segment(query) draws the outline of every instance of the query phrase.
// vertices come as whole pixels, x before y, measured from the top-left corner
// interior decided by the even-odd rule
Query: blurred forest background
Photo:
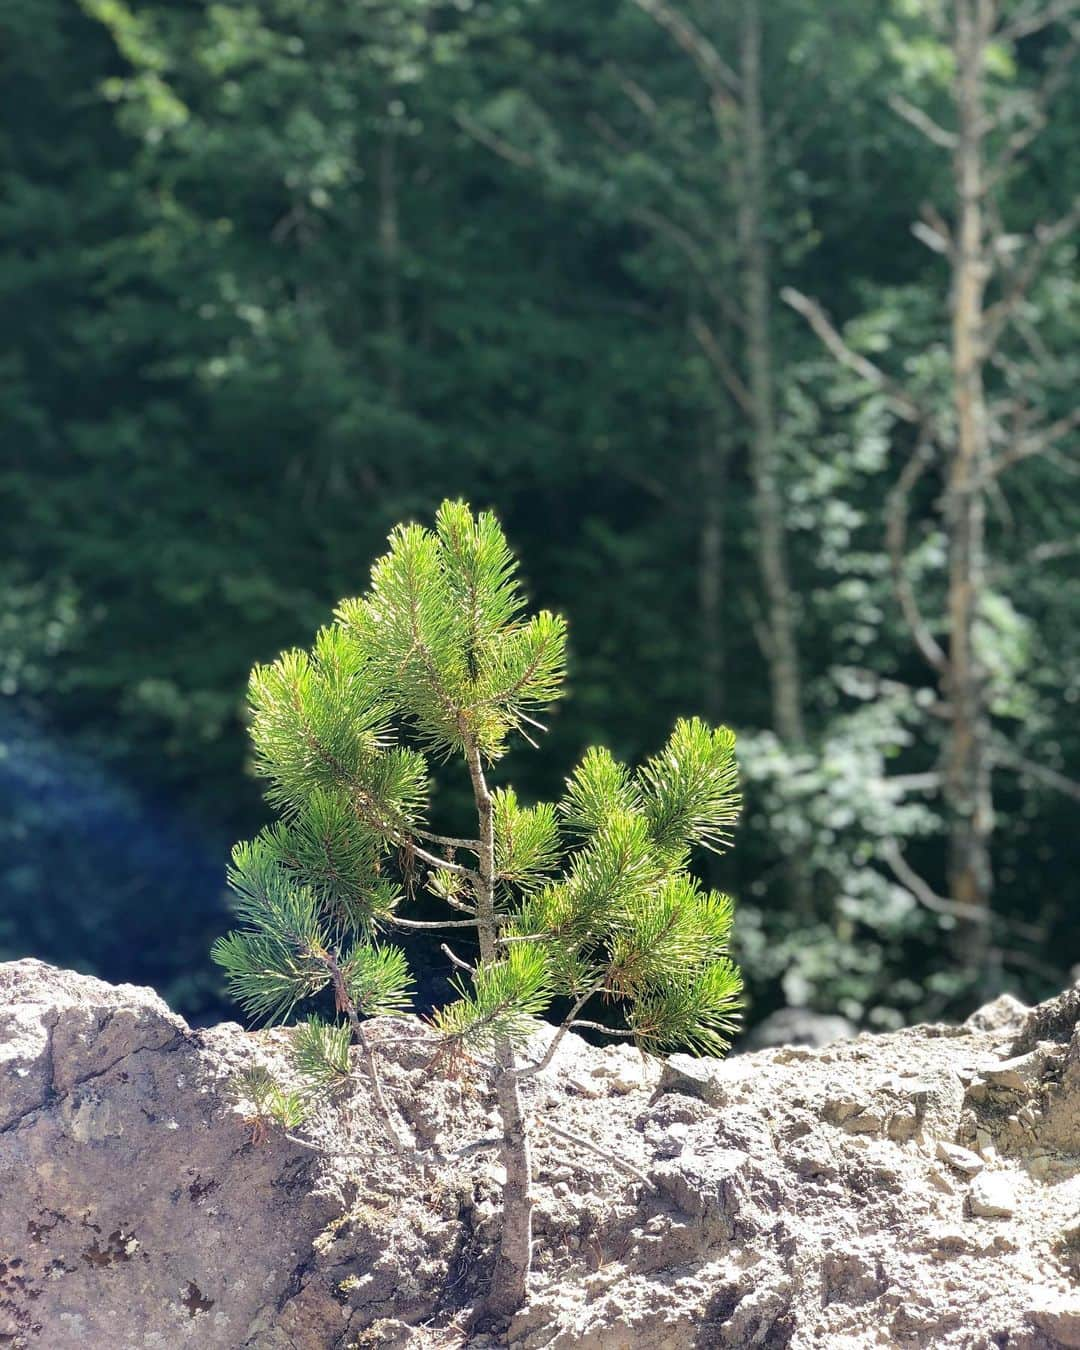
[[[527,798],[552,795],[589,741],[634,761],[658,748],[676,714],[699,713],[737,728],[748,803],[735,850],[713,876],[733,892],[754,1021],[783,1003],[843,1014],[866,1028],[961,1013],[1004,987],[1035,998],[1062,986],[1080,955],[1077,800],[1080,795],[1080,493],[1078,483],[1080,88],[1075,0],[0,0],[0,422],[0,959],[25,954],[157,988],[195,1019],[230,1013],[206,952],[227,923],[222,876],[229,846],[269,818],[245,763],[244,687],[251,664],[309,640],[341,596],[359,593],[390,526],[453,495],[498,511],[523,564],[531,598],[569,616],[572,680],[540,752],[515,752],[501,774]],[[448,781],[435,804],[452,819],[459,788]]]

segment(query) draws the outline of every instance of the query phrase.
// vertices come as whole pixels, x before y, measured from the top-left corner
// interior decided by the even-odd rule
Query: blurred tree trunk
[[[1055,244],[1068,238],[1080,216],[1080,201],[1057,220],[1036,225],[1025,237],[1007,231],[997,198],[1007,170],[1044,129],[1049,102],[1066,83],[1079,42],[1074,34],[1050,56],[1021,118],[985,78],[991,44],[1008,47],[1068,18],[1068,7],[1054,4],[1003,6],[996,0],[953,0],[948,10],[955,72],[952,87],[953,129],[896,94],[889,100],[896,112],[951,157],[954,219],[950,226],[930,204],[912,231],[935,252],[948,258],[951,273],[949,345],[952,377],[947,415],[925,402],[922,392],[891,376],[847,343],[817,302],[789,288],[782,297],[807,320],[831,353],[887,398],[897,416],[916,427],[915,449],[890,492],[886,510],[887,538],[897,599],[918,650],[936,674],[944,697],[945,738],[942,783],[947,820],[947,898],[939,896],[891,849],[893,872],[923,904],[955,918],[954,951],[967,973],[984,984],[1002,953],[992,947],[993,766],[1018,761],[992,726],[990,678],[978,646],[979,626],[991,589],[986,553],[987,497],[1011,466],[1050,452],[1080,421],[1077,411],[1047,422],[1028,390],[1034,368],[1019,365],[1000,347]],[[909,496],[929,464],[939,462],[945,483],[941,517],[948,550],[944,605],[936,624],[926,621],[905,567]],[[1078,790],[1072,781],[1020,757],[1034,775],[1071,794]],[[992,406],[988,400],[986,376],[991,364],[1008,377],[996,380]],[[949,35],[943,10],[930,21],[943,38]],[[995,272],[1000,295],[988,306],[985,292]],[[948,636],[943,648],[934,629]]]
[[[788,569],[786,528],[779,477],[771,325],[772,290],[768,244],[767,151],[762,108],[761,69],[761,16],[758,0],[744,0],[740,46],[740,146],[734,158],[738,199],[738,232],[743,279],[746,366],[750,399],[750,452],[758,569],[766,599],[766,656],[770,678],[773,728],[784,742],[795,747],[805,740],[800,673],[795,628],[795,607]]]
[[[692,327],[717,376],[717,407],[729,407],[732,399],[746,418],[754,517],[754,554],[766,611],[759,633],[770,682],[772,727],[783,742],[795,747],[805,740],[802,690],[796,636],[796,608],[788,570],[787,539],[779,472],[771,317],[772,293],[768,239],[770,224],[768,147],[763,106],[762,69],[762,14],[759,0],[744,0],[738,22],[738,69],[729,66],[718,43],[690,17],[690,11],[663,0],[635,0],[693,62],[707,95],[736,216],[735,249],[732,257],[725,217],[707,204],[701,216],[712,214],[713,238],[696,236],[696,222],[683,222],[650,210],[636,215],[660,234],[676,243],[699,274],[702,287],[737,326],[741,344],[737,361],[731,361],[714,323],[707,325],[697,316]],[[739,278],[714,275],[717,259],[738,271]]]
[[[953,254],[951,352],[956,440],[947,466],[946,515],[948,542],[948,663],[944,676],[949,723],[945,760],[945,793],[949,814],[948,892],[956,903],[988,910],[992,889],[990,846],[993,823],[986,684],[976,648],[976,624],[986,582],[985,535],[985,478],[989,462],[988,423],[984,379],[986,352],[984,294],[990,269],[983,215],[985,187],[983,69],[986,47],[994,25],[992,0],[956,0],[955,31],[957,131],[954,164],[957,213]],[[985,963],[988,923],[964,920],[958,930],[959,951],[968,967],[979,970]]]
[[[702,429],[699,465],[701,516],[699,540],[698,597],[700,619],[702,698],[705,715],[712,722],[722,721],[725,689],[725,659],[722,606],[724,575],[724,501],[728,488],[728,464],[731,437],[718,410]]]
[[[401,402],[403,391],[402,361],[404,349],[403,315],[400,284],[400,262],[401,248],[399,202],[397,175],[397,136],[389,115],[380,140],[378,163],[378,239],[382,265],[383,327],[386,344],[386,375],[389,393],[396,404]]]

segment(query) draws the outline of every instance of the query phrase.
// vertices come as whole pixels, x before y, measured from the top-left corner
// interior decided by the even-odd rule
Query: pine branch
[[[410,832],[414,837],[451,849],[464,849],[477,854],[481,846],[479,840],[453,837],[432,833],[414,826],[410,828]]]
[[[447,944],[440,944],[440,950],[444,953],[454,966],[471,976],[475,976],[476,972],[475,967],[471,965],[455,954]]]
[[[393,842],[403,844],[409,848],[410,852],[436,869],[444,871],[473,880],[479,880],[479,874],[476,870],[431,853],[417,845],[410,840],[398,838]]]
[[[467,920],[416,921],[402,918],[394,914],[386,916],[386,921],[398,927],[410,930],[436,930],[440,931],[447,928],[463,928],[476,929],[476,919]]]
[[[587,1020],[575,1020],[569,1023],[570,1030],[584,1029],[605,1034],[612,1037],[634,1039],[635,1034],[632,1030],[623,1028],[612,1028],[600,1023]]]

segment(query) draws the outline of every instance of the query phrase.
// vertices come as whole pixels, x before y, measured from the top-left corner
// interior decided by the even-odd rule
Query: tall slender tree
[[[1013,378],[1016,366],[1002,343],[1051,250],[1069,236],[1080,217],[1075,207],[1058,220],[1040,225],[1023,241],[1019,262],[1013,262],[1019,241],[1004,223],[1003,190],[1014,163],[1044,127],[1050,101],[1064,84],[1078,46],[1080,10],[1077,5],[998,4],[998,0],[950,0],[948,7],[927,9],[926,24],[950,43],[953,71],[949,94],[951,127],[896,93],[890,100],[895,111],[951,159],[951,224],[931,206],[913,228],[920,239],[949,262],[949,381],[946,399],[939,401],[889,374],[849,345],[817,303],[789,288],[784,298],[809,321],[831,352],[886,397],[897,415],[914,427],[913,449],[888,498],[888,535],[896,596],[917,648],[939,679],[946,730],[941,783],[948,816],[947,898],[945,902],[894,853],[889,860],[901,879],[927,900],[947,908],[958,922],[957,952],[969,971],[983,973],[989,952],[993,873],[990,848],[995,827],[991,768],[1001,758],[991,718],[993,694],[979,629],[988,609],[987,506],[1004,473],[1016,463],[1052,451],[1080,421],[1075,411],[1039,424],[1039,402]],[[943,476],[942,523],[947,544],[946,582],[938,621],[928,619],[911,583],[905,556],[909,503],[916,483],[936,463]],[[1017,99],[991,79],[991,56],[1059,23],[1067,36],[1051,48],[1040,83]],[[997,296],[988,304],[987,291],[993,284]]]

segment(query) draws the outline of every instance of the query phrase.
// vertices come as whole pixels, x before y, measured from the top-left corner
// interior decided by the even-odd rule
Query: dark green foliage
[[[304,647],[396,520],[428,517],[448,494],[495,507],[527,565],[529,595],[572,621],[568,697],[552,714],[548,756],[510,749],[502,766],[525,802],[559,799],[563,767],[597,741],[558,808],[563,837],[555,859],[551,818],[496,797],[503,906],[514,886],[582,933],[620,837],[633,875],[650,874],[637,818],[644,811],[658,852],[680,847],[675,823],[694,803],[656,800],[617,761],[640,764],[679,718],[723,716],[739,729],[748,802],[737,851],[709,874],[742,896],[739,939],[757,1016],[782,999],[845,1012],[867,1026],[962,1011],[980,996],[947,956],[947,920],[921,909],[890,873],[880,850],[894,837],[938,890],[944,886],[940,799],[889,781],[933,774],[941,747],[932,686],[895,606],[883,537],[883,506],[909,449],[906,428],[779,305],[773,312],[783,496],[796,592],[809,744],[782,747],[771,730],[743,409],[690,336],[690,321],[731,299],[737,184],[689,59],[629,0],[518,5],[410,3],[4,3],[2,9],[0,359],[0,891],[0,956],[35,954],[115,978],[154,983],[186,1013],[213,1018],[228,1010],[202,955],[225,915],[218,858],[230,839],[259,837],[285,875],[324,904],[328,931],[360,937],[400,906],[411,881],[377,827],[420,823],[427,795],[450,820],[465,814],[464,792],[412,748],[383,746],[384,693],[339,725],[323,694],[353,679],[345,613],[306,654],[264,667],[268,695],[294,688],[300,701],[255,718],[257,764],[276,764],[274,828],[245,767],[244,684],[253,660]],[[948,157],[888,108],[895,93],[945,116],[950,66],[928,5],[782,0],[764,7],[774,279],[818,298],[851,340],[939,404],[947,386],[945,264],[910,231],[923,201],[947,202]],[[1062,982],[1078,939],[1071,799],[1022,763],[1075,779],[1080,761],[1074,437],[1053,457],[1018,465],[990,510],[994,594],[982,624],[998,735],[1021,759],[999,769],[995,871],[1000,982],[1036,998]],[[991,394],[1034,393],[1051,419],[1070,413],[1078,343],[1074,245],[1065,238],[1051,254]],[[544,680],[523,700],[515,682],[562,650],[551,618],[499,645],[480,624],[439,676],[459,696],[484,672],[484,745],[496,754],[538,714]],[[1069,79],[1047,107],[1047,129],[1008,169],[999,200],[1010,230],[1060,218],[1077,192],[1079,86]],[[994,69],[1011,133],[1068,34],[1061,24],[1027,38]],[[423,626],[438,648],[440,606],[506,565],[495,550],[444,522],[454,558]],[[934,475],[912,500],[913,571],[929,609],[937,603],[943,560]],[[411,685],[410,724],[424,746],[448,728],[444,707],[423,697],[417,650],[397,683]],[[739,8],[686,3],[683,7],[736,63]],[[446,993],[444,958],[408,937],[425,1005]],[[806,909],[789,909],[778,853],[802,855],[813,875]],[[359,775],[370,794],[365,819],[340,832]],[[658,215],[690,230],[705,252],[697,265]],[[477,138],[477,128],[528,154],[514,163]],[[579,890],[547,887],[564,858]],[[588,951],[559,958],[586,979]],[[714,564],[704,545],[711,520],[721,536]],[[452,894],[461,879],[445,873],[428,886]],[[712,565],[720,608],[705,603]],[[312,759],[307,730],[330,755]]]

